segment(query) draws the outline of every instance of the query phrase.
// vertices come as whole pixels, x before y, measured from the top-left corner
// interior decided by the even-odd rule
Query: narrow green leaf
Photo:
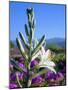
[[[36,22],[33,18],[33,26],[32,26],[34,30]]]
[[[34,11],[32,7],[31,15],[34,20]]]
[[[29,33],[27,25],[25,23],[25,32],[28,37],[29,35]]]
[[[48,72],[46,69],[44,69],[40,71],[39,72],[34,74],[32,77],[32,79],[37,77]]]
[[[35,37],[33,45],[33,49],[37,46],[38,42],[38,41]]]
[[[22,86],[19,79],[18,73],[16,73],[16,76],[17,82],[20,88],[22,88]]]
[[[30,28],[31,30],[32,24],[32,23],[30,19],[28,19],[29,30]]]
[[[24,68],[21,68],[19,67],[17,62],[13,59],[11,59],[10,62],[15,68],[21,72],[25,71],[22,69]]]
[[[33,32],[33,28],[31,28],[30,31],[30,38],[32,41]]]
[[[39,51],[39,50],[45,41],[45,36],[42,36],[41,40],[39,42],[34,50],[33,49],[32,56],[35,55],[36,52]]]
[[[17,38],[16,37],[16,42],[19,49],[22,55],[25,59],[28,59],[28,57],[26,53],[27,52],[25,52],[20,40]]]
[[[20,37],[25,47],[29,50],[29,48],[28,44],[27,44],[25,39],[22,33],[20,31],[19,33]]]

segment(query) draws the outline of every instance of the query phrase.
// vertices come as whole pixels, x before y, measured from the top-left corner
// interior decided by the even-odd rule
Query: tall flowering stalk
[[[49,58],[45,58],[48,57],[49,52],[47,55],[45,52],[44,47],[43,49],[43,45],[45,42],[45,36],[43,35],[39,42],[38,41],[36,45],[35,43],[35,47],[33,43],[34,39],[33,37],[34,37],[35,26],[34,13],[33,8],[28,8],[27,10],[28,24],[29,25],[25,24],[25,31],[27,38],[27,42],[24,37],[24,36],[20,31],[19,33],[20,39],[17,37],[16,39],[17,45],[21,53],[25,60],[25,67],[27,68],[27,72],[26,85],[24,86],[29,87],[30,87],[32,82],[32,79],[37,77],[38,76],[39,76],[47,72],[47,70],[45,68],[38,72],[37,73],[35,69],[38,69],[42,67],[47,67],[51,70],[55,72],[54,68],[52,68],[56,65],[51,61],[47,59]],[[11,62],[19,71],[24,72],[25,72],[25,69],[24,68],[20,68],[18,64],[19,63],[16,63],[12,58]],[[33,60],[37,58],[39,58],[39,61],[36,66],[32,68],[31,66],[30,66],[32,61],[35,61]],[[19,80],[18,75],[19,74],[16,74],[18,83],[21,88],[22,86]],[[46,54],[47,56],[45,56]]]

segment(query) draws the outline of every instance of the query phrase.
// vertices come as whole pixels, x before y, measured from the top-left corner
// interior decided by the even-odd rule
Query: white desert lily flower
[[[50,60],[51,56],[51,51],[49,49],[45,52],[44,46],[43,48],[42,46],[41,52],[39,56],[40,60],[39,66],[41,67],[45,67],[56,73],[55,68],[54,70],[55,63],[54,62]]]
[[[43,67],[47,68],[55,73],[56,73],[55,68],[54,70],[55,63],[49,59],[51,59],[51,51],[48,49],[45,53],[45,50],[43,46],[42,45],[40,52],[39,50],[38,54],[36,54],[36,57],[35,55],[33,59],[38,57],[40,59],[39,66],[39,67]]]

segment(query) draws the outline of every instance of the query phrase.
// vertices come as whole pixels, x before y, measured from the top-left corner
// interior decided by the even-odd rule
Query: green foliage
[[[11,40],[10,43],[10,48],[14,48],[14,44]]]
[[[63,53],[59,53],[61,54],[56,54],[54,58],[53,59],[54,62],[59,62],[65,60],[65,54]]]
[[[56,64],[55,70],[58,72],[58,71],[62,70],[65,65],[66,60],[65,53],[58,53],[60,54],[56,54],[54,58],[52,59]],[[64,65],[62,64],[60,63],[64,63]]]
[[[55,55],[52,60],[56,63],[60,62],[65,60],[65,50],[57,45],[55,44],[51,44],[47,46],[49,47],[48,48],[52,50],[55,54]]]
[[[47,48],[48,48],[56,53],[61,53],[65,51],[64,49],[59,46],[55,44],[49,44]]]

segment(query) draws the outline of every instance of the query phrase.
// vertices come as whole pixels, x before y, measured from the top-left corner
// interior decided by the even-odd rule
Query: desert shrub
[[[61,54],[56,54],[53,59],[54,62],[64,61],[65,59],[65,54],[63,53],[59,53]]]
[[[46,47],[48,48],[56,53],[61,53],[65,51],[64,48],[62,48],[59,46],[55,44],[50,44]]]
[[[10,48],[14,48],[14,44],[11,40],[10,43]]]

